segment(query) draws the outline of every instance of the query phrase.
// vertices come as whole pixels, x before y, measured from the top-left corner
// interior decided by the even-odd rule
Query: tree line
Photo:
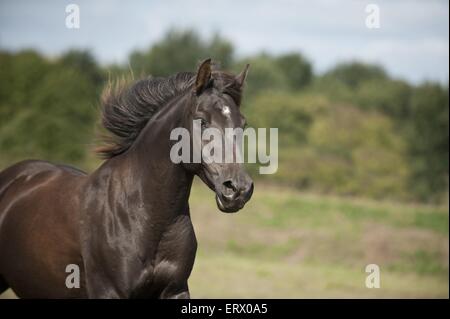
[[[46,57],[34,50],[24,50],[17,52],[0,51],[0,168],[25,158],[38,158],[90,167],[94,164],[92,149],[96,142],[94,136],[100,129],[97,124],[99,96],[104,85],[109,80],[133,74],[136,78],[149,75],[165,76],[181,71],[192,71],[200,60],[210,56],[224,68],[238,73],[247,62],[251,64],[242,108],[250,125],[257,127],[279,127],[279,170],[277,174],[260,178],[310,191],[365,197],[428,202],[440,202],[448,199],[449,102],[447,85],[431,82],[415,85],[389,75],[382,67],[354,61],[340,63],[323,74],[316,74],[308,58],[298,51],[276,56],[264,53],[237,59],[233,43],[217,35],[205,40],[192,30],[170,30],[161,40],[147,48],[130,52],[129,63],[101,66],[88,51],[71,50],[55,58]]]

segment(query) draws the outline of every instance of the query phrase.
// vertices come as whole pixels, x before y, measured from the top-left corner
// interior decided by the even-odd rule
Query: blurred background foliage
[[[268,182],[292,186],[306,191],[402,201],[443,202],[448,200],[449,99],[447,86],[436,83],[424,83],[416,85],[389,76],[380,66],[351,61],[341,63],[323,74],[316,74],[307,57],[298,52],[275,56],[263,52],[255,56],[237,57],[231,42],[217,35],[205,40],[192,30],[170,30],[163,39],[146,49],[131,52],[128,65],[100,65],[88,51],[72,50],[58,57],[46,57],[33,50],[14,52],[0,51],[0,168],[29,157],[68,163],[91,169],[97,162],[90,146],[94,145],[100,92],[109,79],[132,74],[136,77],[147,75],[166,76],[181,71],[193,71],[200,60],[210,57],[219,62],[222,68],[238,73],[247,62],[251,64],[243,106],[243,111],[252,127],[279,127],[279,171],[274,175],[263,176],[253,173],[254,178],[261,178]],[[256,164],[249,167],[256,172]]]

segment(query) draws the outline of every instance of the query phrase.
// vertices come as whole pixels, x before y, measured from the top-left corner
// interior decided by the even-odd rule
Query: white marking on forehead
[[[231,112],[230,108],[228,107],[230,106],[226,106],[226,105],[222,107],[222,114],[226,115],[228,116]]]

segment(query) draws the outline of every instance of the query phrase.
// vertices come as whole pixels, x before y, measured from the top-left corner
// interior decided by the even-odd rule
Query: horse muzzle
[[[249,179],[241,183],[237,183],[230,179],[225,181],[218,187],[216,187],[216,202],[218,207],[222,212],[229,213],[233,213],[239,211],[250,199],[253,193],[254,187],[253,182]]]

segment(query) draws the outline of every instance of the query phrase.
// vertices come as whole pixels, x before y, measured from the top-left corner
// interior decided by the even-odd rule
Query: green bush
[[[94,74],[95,70],[88,66],[89,72],[83,72],[82,68],[78,65],[69,66],[69,62],[65,60],[49,61],[35,53],[23,52],[9,58],[8,73],[2,73],[2,84],[9,78],[14,89],[3,93],[0,102],[0,158],[1,164],[27,158],[40,158],[49,160],[79,164],[85,159],[89,146],[93,140],[93,129],[96,118],[96,106],[100,86],[102,82],[101,74]],[[72,57],[77,53],[71,52]]]
[[[408,198],[408,180],[410,172],[408,168],[406,146],[400,135],[395,135],[395,128],[392,121],[387,116],[380,113],[364,111],[356,107],[345,105],[335,105],[324,97],[308,94],[295,95],[268,93],[257,96],[244,111],[248,113],[250,124],[261,127],[279,127],[279,172],[274,176],[264,177],[305,189],[310,189],[322,192],[331,192],[346,195],[358,195],[377,198]]]

